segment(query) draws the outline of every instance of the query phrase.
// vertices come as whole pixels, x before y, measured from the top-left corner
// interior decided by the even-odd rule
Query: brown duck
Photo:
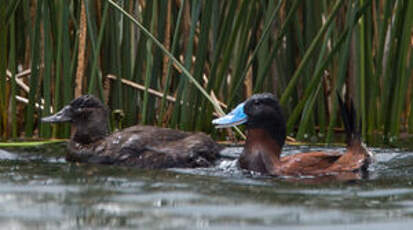
[[[274,175],[283,176],[317,176],[340,175],[351,178],[359,178],[353,176],[365,172],[370,162],[371,154],[362,143],[359,133],[356,132],[355,112],[353,106],[349,109],[345,107],[339,96],[339,102],[348,138],[348,144],[347,149],[344,153],[334,152],[309,152],[281,157],[281,153],[286,137],[286,123],[280,106],[276,97],[269,93],[254,95],[246,101],[237,106],[232,112],[225,116],[214,120],[213,122],[218,128],[223,127],[228,127],[245,123],[247,131],[247,140],[243,151],[239,159],[239,165],[243,169]]]
[[[100,100],[91,95],[84,95],[75,99],[57,113],[51,116],[42,118],[42,122],[70,122],[74,128],[74,132],[68,144],[68,152],[65,158],[69,161],[94,163],[129,166],[140,168],[149,168],[153,169],[164,168],[183,168],[206,167],[211,166],[218,157],[220,147],[208,136],[202,133],[195,133],[187,132],[165,128],[161,128],[150,126],[134,126],[110,134],[108,126],[108,110]]]

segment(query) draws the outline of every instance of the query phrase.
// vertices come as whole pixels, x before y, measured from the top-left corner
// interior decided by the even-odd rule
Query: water
[[[48,148],[14,149],[0,150],[0,229],[174,229],[385,229],[411,229],[413,222],[413,152],[394,149],[370,149],[375,153],[376,161],[370,168],[370,176],[367,180],[348,182],[333,182],[315,183],[311,181],[290,181],[286,179],[249,174],[237,169],[234,158],[240,153],[241,148],[228,148],[223,152],[228,158],[214,168],[200,169],[145,170],[118,167],[67,163],[64,159],[64,145],[55,145]],[[319,147],[287,147],[286,154],[312,150],[333,150]]]

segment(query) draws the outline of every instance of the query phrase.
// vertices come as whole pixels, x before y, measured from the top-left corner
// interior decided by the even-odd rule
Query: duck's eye
[[[258,106],[261,105],[261,101],[256,100],[255,102],[254,100],[254,105]]]

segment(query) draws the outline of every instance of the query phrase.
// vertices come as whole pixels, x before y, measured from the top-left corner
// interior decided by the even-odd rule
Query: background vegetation
[[[322,141],[331,141],[335,129],[340,128],[335,90],[354,100],[362,122],[364,138],[377,133],[392,140],[407,132],[413,133],[413,60],[412,55],[413,1],[407,0],[278,0],[226,0],[205,0],[101,1],[17,0],[0,2],[0,132],[3,139],[21,137],[68,137],[70,130],[67,125],[52,126],[38,122],[40,118],[58,110],[76,96],[87,93],[95,94],[105,101],[116,115],[124,113],[123,126],[129,126],[137,123],[216,133],[210,123],[214,115],[222,112],[215,103],[227,111],[254,93],[269,91],[278,95],[288,118],[288,132],[300,140],[315,136]],[[166,49],[177,59],[167,55]],[[135,22],[128,17],[125,12],[131,15]]]

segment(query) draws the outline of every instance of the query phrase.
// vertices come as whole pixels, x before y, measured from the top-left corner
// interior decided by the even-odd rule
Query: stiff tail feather
[[[338,102],[340,109],[341,115],[344,125],[348,144],[355,140],[359,140],[361,139],[361,135],[360,131],[361,127],[357,127],[357,119],[356,112],[354,108],[354,104],[352,100],[351,101],[349,106],[346,106],[338,92],[337,93]]]
[[[339,93],[338,91],[337,93],[338,103],[340,108],[341,116],[344,124],[346,135],[346,139],[347,143],[350,148],[354,148],[354,150],[358,149],[360,151],[354,151],[362,154],[366,154],[366,156],[371,157],[373,157],[371,153],[367,148],[363,142],[362,144],[361,135],[361,122],[357,122],[357,117],[356,112],[353,101],[351,100],[349,104],[349,106],[346,106]],[[356,124],[359,123],[358,125]]]

